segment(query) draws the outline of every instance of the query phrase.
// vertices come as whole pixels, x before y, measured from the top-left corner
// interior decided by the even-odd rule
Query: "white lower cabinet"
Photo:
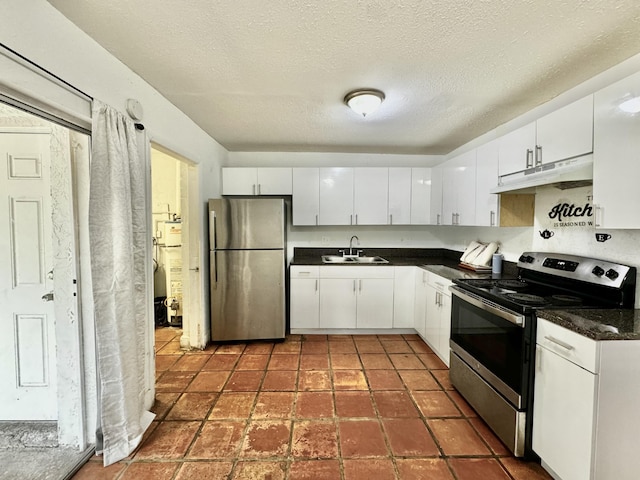
[[[320,328],[339,329],[352,329],[356,328],[357,322],[357,280],[350,278],[322,278],[320,282],[321,291],[320,296]]]
[[[451,281],[433,273],[429,272],[428,277],[426,315],[426,325],[425,340],[446,365],[449,366],[450,360],[450,350],[449,343],[451,327],[451,297],[448,288],[452,283]]]
[[[319,326],[324,329],[393,328],[394,269],[390,267],[370,267],[366,266],[358,267],[328,266],[320,268],[320,287]]]
[[[451,281],[433,273],[417,268],[415,279],[414,327],[417,332],[430,347],[443,361],[448,367],[450,358],[449,349],[451,306],[451,297],[448,291]]]
[[[542,465],[556,478],[563,480],[629,480],[638,478],[640,460],[637,451],[637,433],[640,426],[636,404],[640,394],[640,341],[594,341],[543,319],[538,319],[536,357],[535,392],[533,416],[533,450],[541,457]]]
[[[319,267],[315,266],[292,266],[290,269],[290,320],[291,328],[298,329],[296,328],[312,329],[319,328]]]
[[[415,275],[416,267],[412,266],[396,266],[394,269],[394,297],[393,302],[394,306],[393,319],[393,328],[414,328],[414,313],[415,281]]]
[[[426,320],[428,273],[426,270],[420,268],[416,268],[415,275],[414,313],[414,327],[417,333],[424,339],[426,338]]]

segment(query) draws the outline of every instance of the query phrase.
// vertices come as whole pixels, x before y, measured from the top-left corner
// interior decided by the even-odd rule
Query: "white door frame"
[[[203,276],[207,271],[203,265],[200,253],[203,228],[200,221],[201,216],[200,201],[199,166],[188,159],[152,141],[152,148],[172,157],[180,162],[180,204],[182,220],[182,281],[182,309],[183,313],[182,334],[180,341],[181,348],[188,349],[204,349],[207,341],[203,310],[201,299],[202,295]]]
[[[88,366],[95,365],[95,357],[87,356],[92,350],[96,338],[83,331],[83,323],[94,318],[83,319],[80,312],[86,313],[85,304],[90,308],[93,302],[91,288],[79,289],[81,280],[76,276],[77,282],[71,289],[65,286],[69,293],[78,288],[74,318],[66,318],[66,322],[59,321],[56,325],[58,398],[58,428],[60,444],[84,450],[88,443],[94,443],[96,421],[95,408],[88,408],[88,403],[95,397],[89,389],[96,386],[94,379],[86,378]],[[91,126],[91,99],[0,45],[0,101],[46,118],[57,124],[66,124],[89,134]],[[81,207],[78,202],[78,196],[71,180],[73,174],[67,145],[67,157],[63,167],[69,176],[67,187],[72,191],[62,192],[70,196],[64,203],[66,217],[77,215]],[[91,261],[83,255],[77,255],[78,249],[82,250],[82,245],[75,242],[83,233],[82,223],[76,229],[75,222],[66,228],[65,237],[72,235],[70,245],[75,245],[75,251],[71,255],[76,254],[80,264]],[[76,273],[82,272],[82,265],[75,264]],[[83,304],[82,308],[77,308],[77,300]],[[60,312],[62,321],[66,312]],[[57,286],[54,282],[54,295]]]

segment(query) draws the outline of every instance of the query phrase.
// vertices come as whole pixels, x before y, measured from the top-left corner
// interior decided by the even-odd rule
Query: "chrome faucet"
[[[353,245],[353,240],[356,239],[356,244],[358,247],[359,243],[359,238],[355,235],[353,235],[350,240],[349,249],[349,256],[354,256],[353,252],[353,248],[352,243]],[[358,256],[358,254],[354,255],[357,256]]]

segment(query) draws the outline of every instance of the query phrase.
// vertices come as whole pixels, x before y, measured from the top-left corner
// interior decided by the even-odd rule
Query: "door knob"
[[[53,292],[48,292],[50,293],[47,293],[41,297],[44,302],[54,301],[54,296]]]

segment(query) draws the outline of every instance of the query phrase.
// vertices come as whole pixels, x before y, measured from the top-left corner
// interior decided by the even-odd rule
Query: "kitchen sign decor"
[[[594,229],[594,223],[593,219],[594,213],[592,203],[592,196],[590,190],[586,196],[583,189],[580,195],[573,198],[564,196],[556,201],[553,205],[548,208],[547,215],[549,219],[548,227],[559,228],[585,228]],[[566,190],[562,193],[569,194]]]
[[[549,243],[553,245],[565,245],[574,243],[586,245],[591,242],[601,244],[611,239],[612,235],[596,229],[596,209],[593,205],[593,189],[588,186],[560,190],[555,187],[549,186],[536,191],[536,200],[535,211],[536,215],[535,230],[537,240],[541,241],[540,245]]]

